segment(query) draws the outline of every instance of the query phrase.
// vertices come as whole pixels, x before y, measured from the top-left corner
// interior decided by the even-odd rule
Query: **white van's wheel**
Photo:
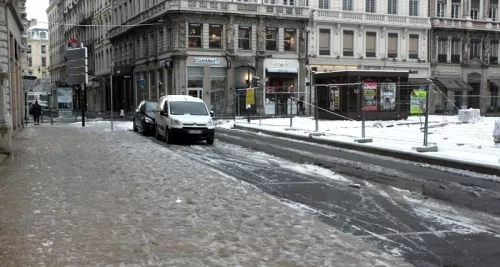
[[[167,144],[171,144],[173,143],[173,139],[171,135],[171,131],[170,131],[167,126],[165,132],[165,136],[164,138]]]

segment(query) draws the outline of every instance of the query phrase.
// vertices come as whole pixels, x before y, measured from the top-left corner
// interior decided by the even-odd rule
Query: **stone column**
[[[463,0],[462,10],[463,12],[463,18],[470,18],[470,0]]]
[[[6,97],[10,86],[9,79],[9,48],[8,44],[9,40],[8,30],[5,25],[0,25],[0,153],[10,153],[12,150],[12,128],[7,118],[7,113],[8,107],[7,105],[8,101]],[[0,15],[6,18],[5,9],[5,5],[0,5]]]
[[[482,0],[483,4],[481,7],[483,8],[483,20],[487,20],[491,21],[491,19],[489,17],[490,1],[491,0]]]

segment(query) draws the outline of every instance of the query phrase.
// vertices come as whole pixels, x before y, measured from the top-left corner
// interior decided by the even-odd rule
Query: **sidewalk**
[[[269,197],[253,187],[209,169],[198,163],[175,153],[175,147],[165,147],[128,130],[131,126],[130,122],[117,124],[114,132],[105,131],[106,122],[88,123],[86,129],[74,124],[29,126],[15,137],[12,156],[0,164],[0,253],[1,266],[259,266],[357,266],[410,266],[366,243],[341,233],[308,215],[301,214]]]

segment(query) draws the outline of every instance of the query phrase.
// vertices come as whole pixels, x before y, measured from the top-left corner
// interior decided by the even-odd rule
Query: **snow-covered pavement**
[[[472,123],[460,123],[457,116],[443,116],[431,115],[429,119],[429,144],[437,144],[439,152],[428,153],[427,155],[446,158],[452,158],[465,161],[500,166],[500,144],[495,144],[492,137],[495,122],[498,118],[481,117],[479,121]],[[366,121],[365,133],[367,138],[373,138],[373,142],[359,145],[379,147],[417,153],[413,147],[423,146],[423,117],[411,117],[407,120],[395,121]],[[257,120],[253,120],[249,123],[244,120],[237,120],[236,124],[248,127],[278,132],[285,132],[291,135],[307,136],[315,130],[315,122],[312,118],[300,117],[294,117],[292,121],[292,128],[290,128],[290,118],[276,118]],[[319,121],[319,132],[325,135],[317,138],[348,142],[353,142],[361,137],[362,130],[360,121]],[[235,122],[229,121],[222,121],[218,127],[230,127]]]
[[[115,131],[109,132],[109,122],[89,121],[84,129],[78,124],[29,126],[16,136],[14,143],[14,155],[0,165],[0,185],[2,204],[0,208],[0,263],[4,266],[276,266],[408,266],[395,256],[387,254],[356,238],[343,234],[310,216],[305,216],[282,204],[253,187],[214,170],[165,146],[161,146],[130,131],[131,123],[115,122]]]

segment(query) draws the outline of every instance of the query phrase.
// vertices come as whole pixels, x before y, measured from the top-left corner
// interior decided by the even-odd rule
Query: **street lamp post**
[[[111,63],[110,68],[110,101],[111,111],[110,115],[111,125],[111,131],[113,131],[113,79],[114,63]]]
[[[306,55],[305,54],[306,60],[306,62],[305,62],[307,66],[309,79],[309,106],[309,116],[311,116],[311,112],[312,92],[312,72],[311,67],[309,63],[309,54],[308,49],[309,51],[309,44],[308,46],[309,41],[309,37],[310,29],[307,25],[306,28],[304,30],[306,34],[306,47],[305,51]]]

